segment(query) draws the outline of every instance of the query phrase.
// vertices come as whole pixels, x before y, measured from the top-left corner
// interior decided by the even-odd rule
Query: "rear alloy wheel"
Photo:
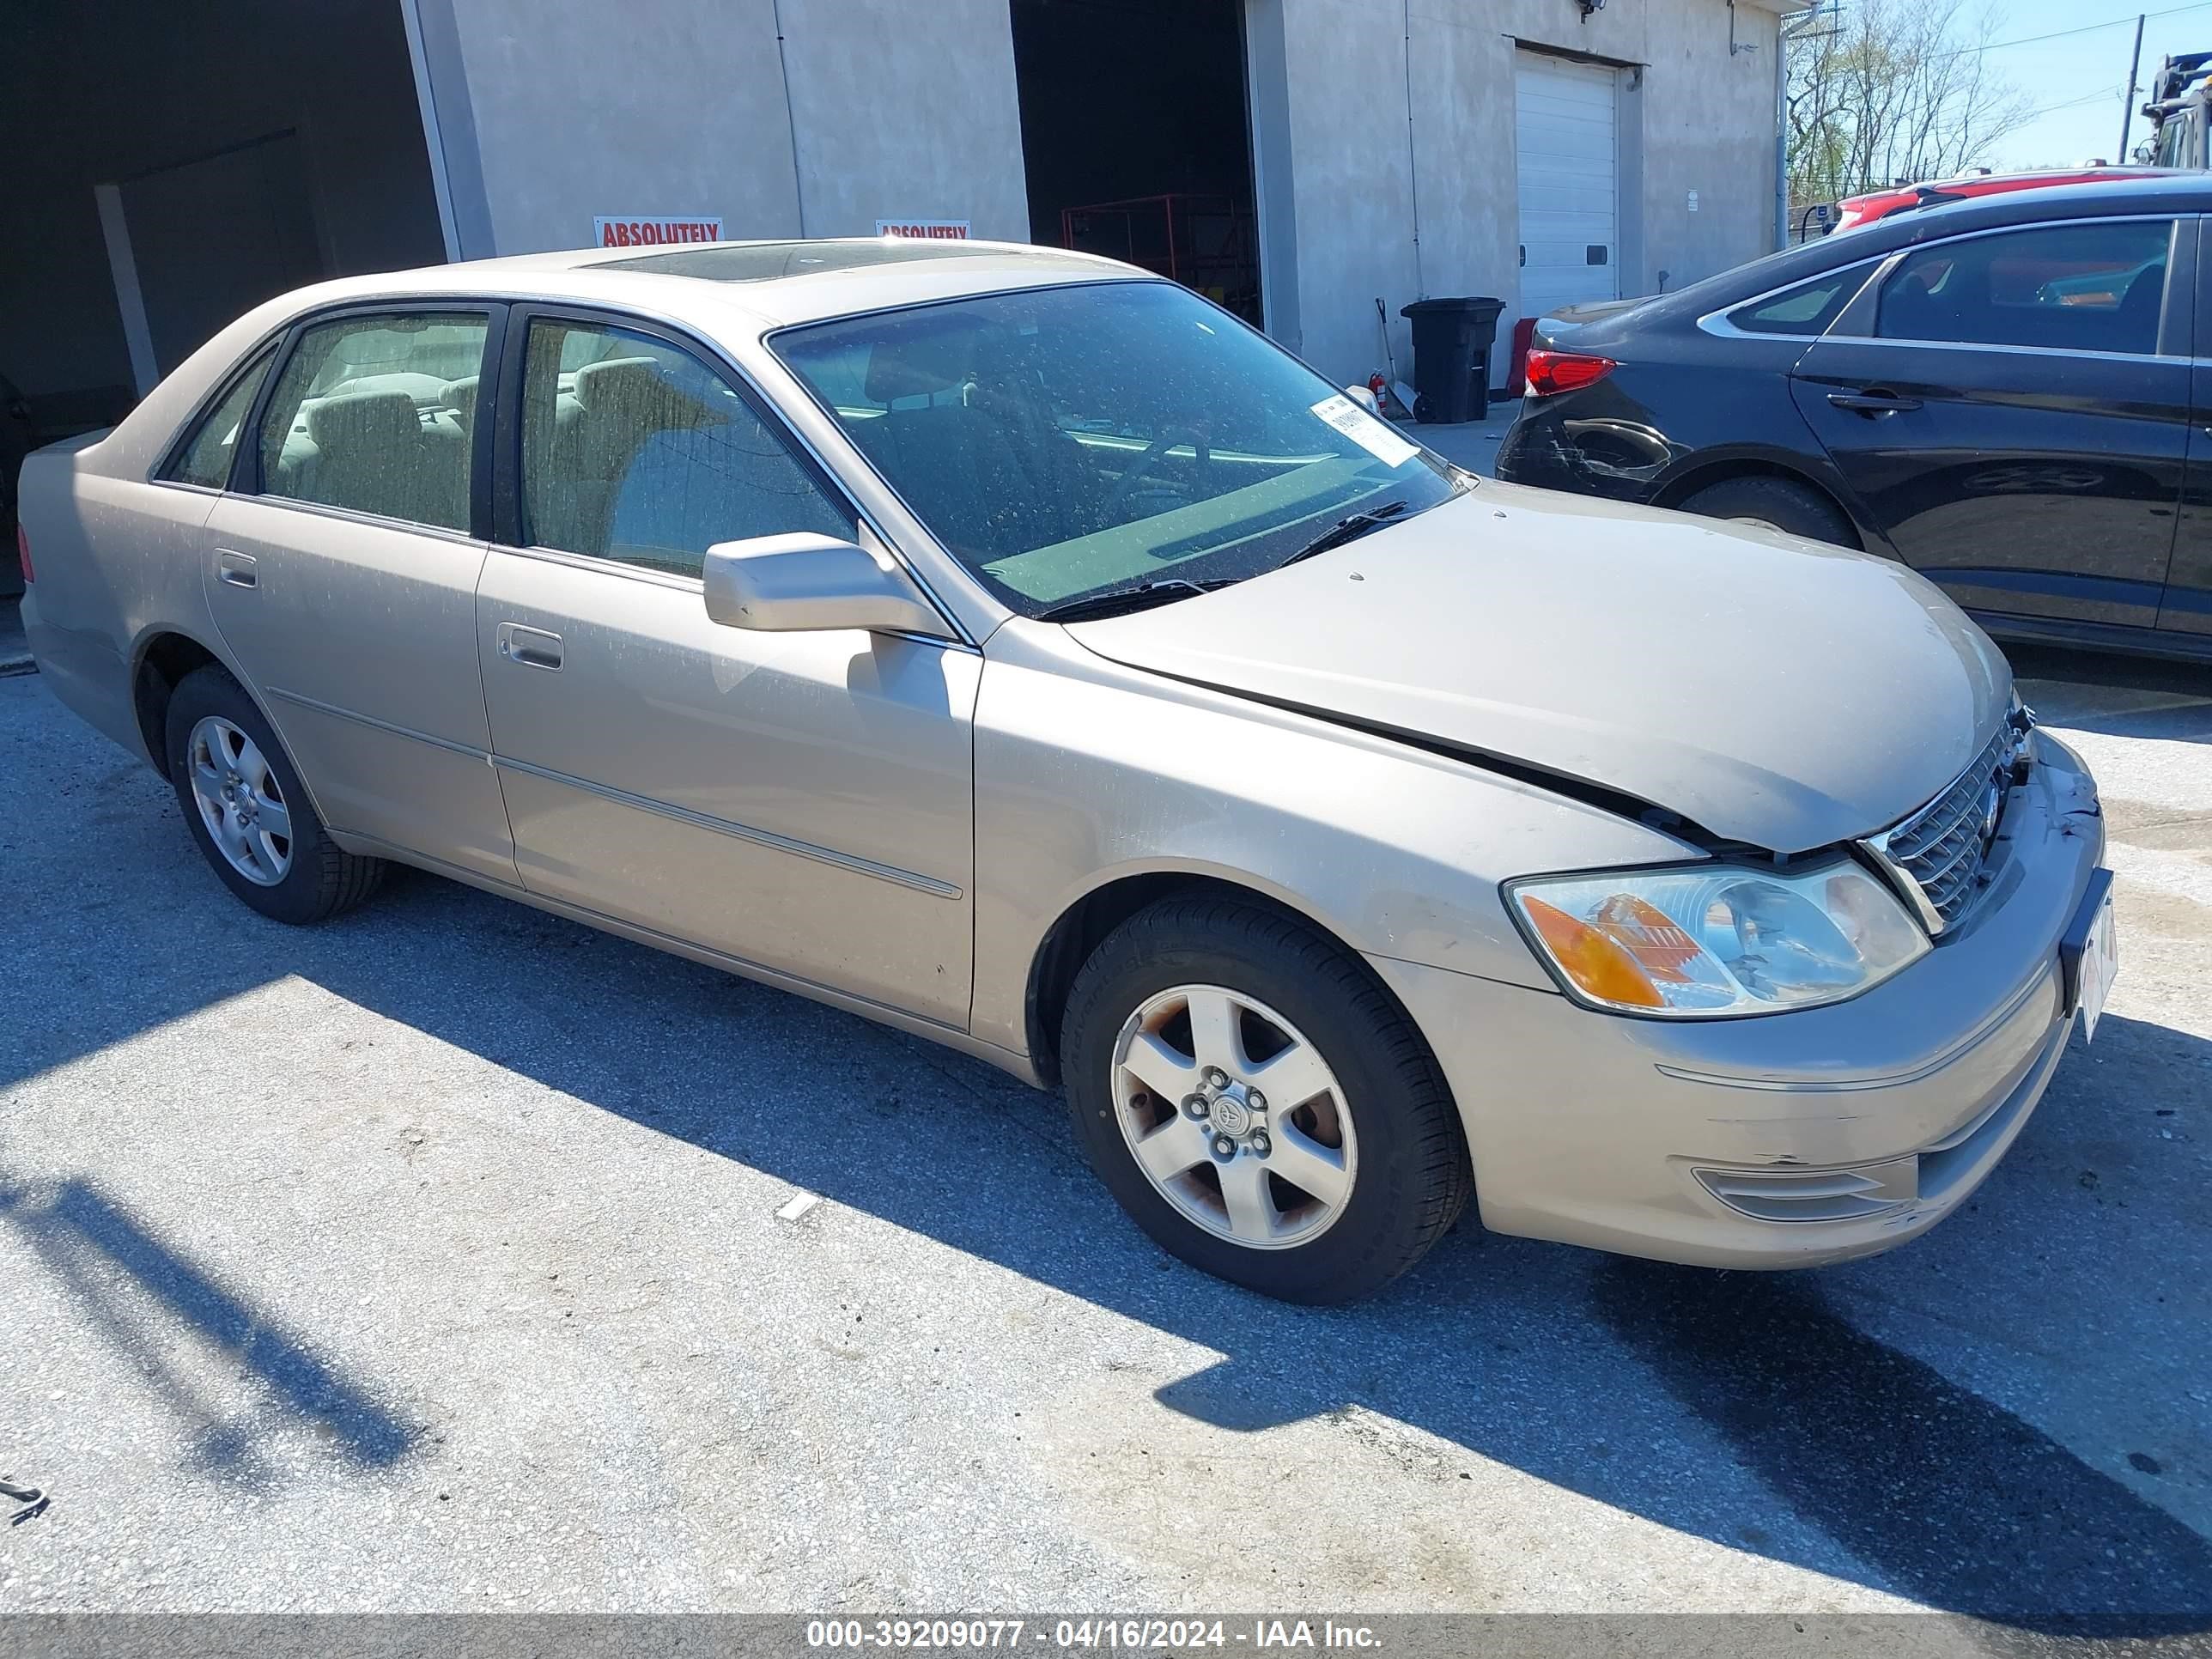
[[[1093,1167],[1125,1210],[1165,1249],[1206,1272],[1289,1301],[1340,1304],[1370,1294],[1412,1266],[1457,1219],[1472,1189],[1467,1153],[1450,1096],[1422,1036],[1359,960],[1291,916],[1227,898],[1196,896],[1160,902],[1127,920],[1100,945],[1076,977],[1062,1024],[1061,1056],[1072,1125]]]
[[[319,921],[363,901],[380,884],[384,861],[348,854],[331,841],[273,730],[247,694],[222,666],[210,665],[185,676],[171,696],[165,729],[167,768],[195,841],[224,884],[249,907],[274,920],[298,925]]]
[[[1729,478],[1698,490],[1680,503],[1681,511],[1848,547],[1856,544],[1849,520],[1830,500],[1811,487],[1787,478],[1760,475]]]
[[[291,868],[293,833],[289,806],[265,757],[242,728],[222,716],[210,714],[197,721],[187,738],[185,766],[191,795],[212,842],[230,867],[246,879],[262,886],[278,885]]]

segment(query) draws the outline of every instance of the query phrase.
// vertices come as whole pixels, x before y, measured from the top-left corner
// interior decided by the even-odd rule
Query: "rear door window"
[[[273,347],[263,352],[213,406],[205,412],[185,444],[175,453],[161,476],[168,480],[219,489],[227,487],[237,447],[237,439],[276,353]]]
[[[263,495],[464,532],[469,530],[473,423],[489,319],[483,313],[424,313],[349,316],[307,328],[286,362],[265,409],[259,436]]]
[[[799,531],[851,538],[856,522],[724,376],[665,340],[611,325],[541,318],[532,322],[526,345],[521,406],[523,538],[526,543],[683,575],[699,576],[707,548],[719,543]]]
[[[2174,224],[2164,221],[2092,221],[2033,227],[1935,245],[1909,254],[1882,288],[1876,333],[1883,338],[2151,355],[2156,352]]]
[[[1729,323],[1746,332],[1811,337],[1825,332],[1865,282],[1871,270],[1871,264],[1863,264],[1832,273],[1728,313]]]

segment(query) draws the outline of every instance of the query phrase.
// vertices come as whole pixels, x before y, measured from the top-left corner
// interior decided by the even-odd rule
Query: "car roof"
[[[1836,204],[1838,211],[1855,216],[1855,223],[1864,224],[1895,213],[1935,207],[1952,201],[2063,185],[2077,186],[2091,183],[2173,176],[2177,170],[2133,167],[2098,166],[2069,169],[2056,168],[1966,176],[1956,179],[1929,181],[1876,190],[1844,198]]]
[[[445,295],[612,304],[720,328],[749,325],[758,333],[794,323],[1012,289],[1081,282],[1159,279],[1135,266],[1071,251],[1000,242],[855,238],[712,243],[657,248],[597,248],[526,254],[338,279],[284,296],[289,310],[397,296]]]
[[[1753,261],[1666,295],[1638,313],[1651,320],[1691,317],[1844,267],[1884,257],[1898,249],[1980,230],[2041,222],[2144,214],[2191,214],[2212,211],[2212,172],[2168,170],[2144,176],[2101,182],[2057,184],[2032,189],[1997,191],[1892,215]]]

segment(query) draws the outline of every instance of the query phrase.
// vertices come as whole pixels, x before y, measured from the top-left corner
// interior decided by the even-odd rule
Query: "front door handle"
[[[509,660],[523,665],[557,672],[563,663],[563,643],[560,635],[510,622],[501,622],[495,629],[495,644],[499,653]]]
[[[219,579],[225,583],[243,588],[252,588],[258,586],[257,561],[253,556],[232,550],[217,549],[216,553]]]
[[[1870,417],[1917,410],[1923,407],[1922,399],[1901,396],[1871,388],[1858,393],[1835,392],[1828,394],[1827,401],[1835,407],[1863,414]]]

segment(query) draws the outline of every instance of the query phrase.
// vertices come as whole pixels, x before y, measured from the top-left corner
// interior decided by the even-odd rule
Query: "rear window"
[[[261,485],[264,495],[459,532],[468,529],[473,447],[471,438],[488,322],[484,313],[392,313],[345,317],[309,327],[302,333],[274,384],[260,422]]]
[[[1870,275],[1874,265],[1870,262],[1825,276],[1778,295],[1738,308],[1729,314],[1729,321],[1737,329],[1748,332],[1796,336],[1815,336],[1826,331]]]
[[[228,483],[240,429],[275,355],[273,347],[266,350],[240,376],[221,399],[204,413],[187,441],[175,453],[161,476],[172,481],[220,489]]]

